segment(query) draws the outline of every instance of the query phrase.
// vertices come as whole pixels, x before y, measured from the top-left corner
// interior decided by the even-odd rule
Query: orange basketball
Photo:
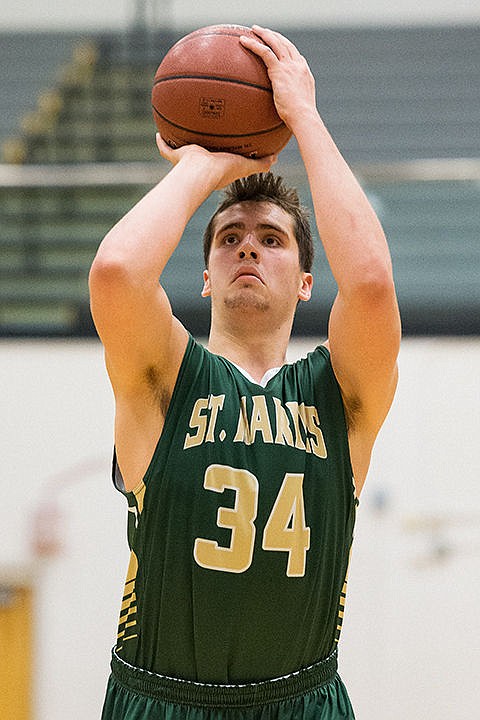
[[[152,105],[155,122],[163,139],[174,148],[189,144],[198,144],[212,151],[225,151],[252,157],[260,157],[279,152],[287,143],[292,134],[277,113],[274,105],[272,88],[265,65],[259,57],[242,46],[239,40],[240,35],[255,36],[249,28],[238,25],[213,25],[196,30],[179,40],[168,52],[156,71],[152,92]]]

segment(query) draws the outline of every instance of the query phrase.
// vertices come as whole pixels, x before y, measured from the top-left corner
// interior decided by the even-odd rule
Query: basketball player
[[[278,113],[296,136],[308,176],[318,229],[338,290],[330,315],[328,341],[296,363],[284,363],[297,303],[311,298],[311,231],[296,194],[268,172],[275,157],[254,160],[191,146],[172,150],[158,137],[159,151],[174,167],[104,238],[92,267],[90,280],[93,317],[103,344],[116,402],[114,479],[128,500],[131,556],[102,720],[334,720],[354,718],[348,694],[337,672],[337,645],[342,620],[356,503],[366,476],[373,444],[390,406],[396,388],[400,326],[388,248],[379,221],[327,131],[316,109],[314,82],[306,62],[292,43],[276,32],[254,26],[258,39],[242,39],[244,46],[262,58],[268,68]],[[211,328],[207,348],[200,346],[174,316],[161,282],[162,271],[180,241],[189,217],[214,190],[228,186],[228,195],[206,229],[203,295],[211,300]]]

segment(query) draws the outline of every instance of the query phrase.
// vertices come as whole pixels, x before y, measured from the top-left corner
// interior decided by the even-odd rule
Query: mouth
[[[246,267],[239,270],[235,274],[233,278],[234,282],[239,279],[247,280],[251,280],[253,279],[258,281],[264,284],[263,279],[258,271],[254,268]]]

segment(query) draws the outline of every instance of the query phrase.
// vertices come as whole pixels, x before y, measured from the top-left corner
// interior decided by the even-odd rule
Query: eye
[[[223,244],[228,245],[232,245],[236,243],[237,241],[237,236],[234,234],[226,234],[228,235],[224,236],[222,240]]]
[[[280,244],[280,240],[275,236],[266,236],[263,241],[264,244],[270,247],[272,247],[276,246]]]

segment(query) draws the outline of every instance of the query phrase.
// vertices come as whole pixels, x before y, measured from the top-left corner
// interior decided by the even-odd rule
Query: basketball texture
[[[276,112],[271,85],[265,65],[261,59],[240,44],[240,35],[255,36],[249,28],[238,25],[213,25],[196,30],[179,40],[168,52],[156,71],[152,92],[152,105],[155,122],[162,137],[174,149],[187,144],[198,144],[212,151],[225,151],[252,157],[260,157],[279,152],[289,140],[291,133]]]

